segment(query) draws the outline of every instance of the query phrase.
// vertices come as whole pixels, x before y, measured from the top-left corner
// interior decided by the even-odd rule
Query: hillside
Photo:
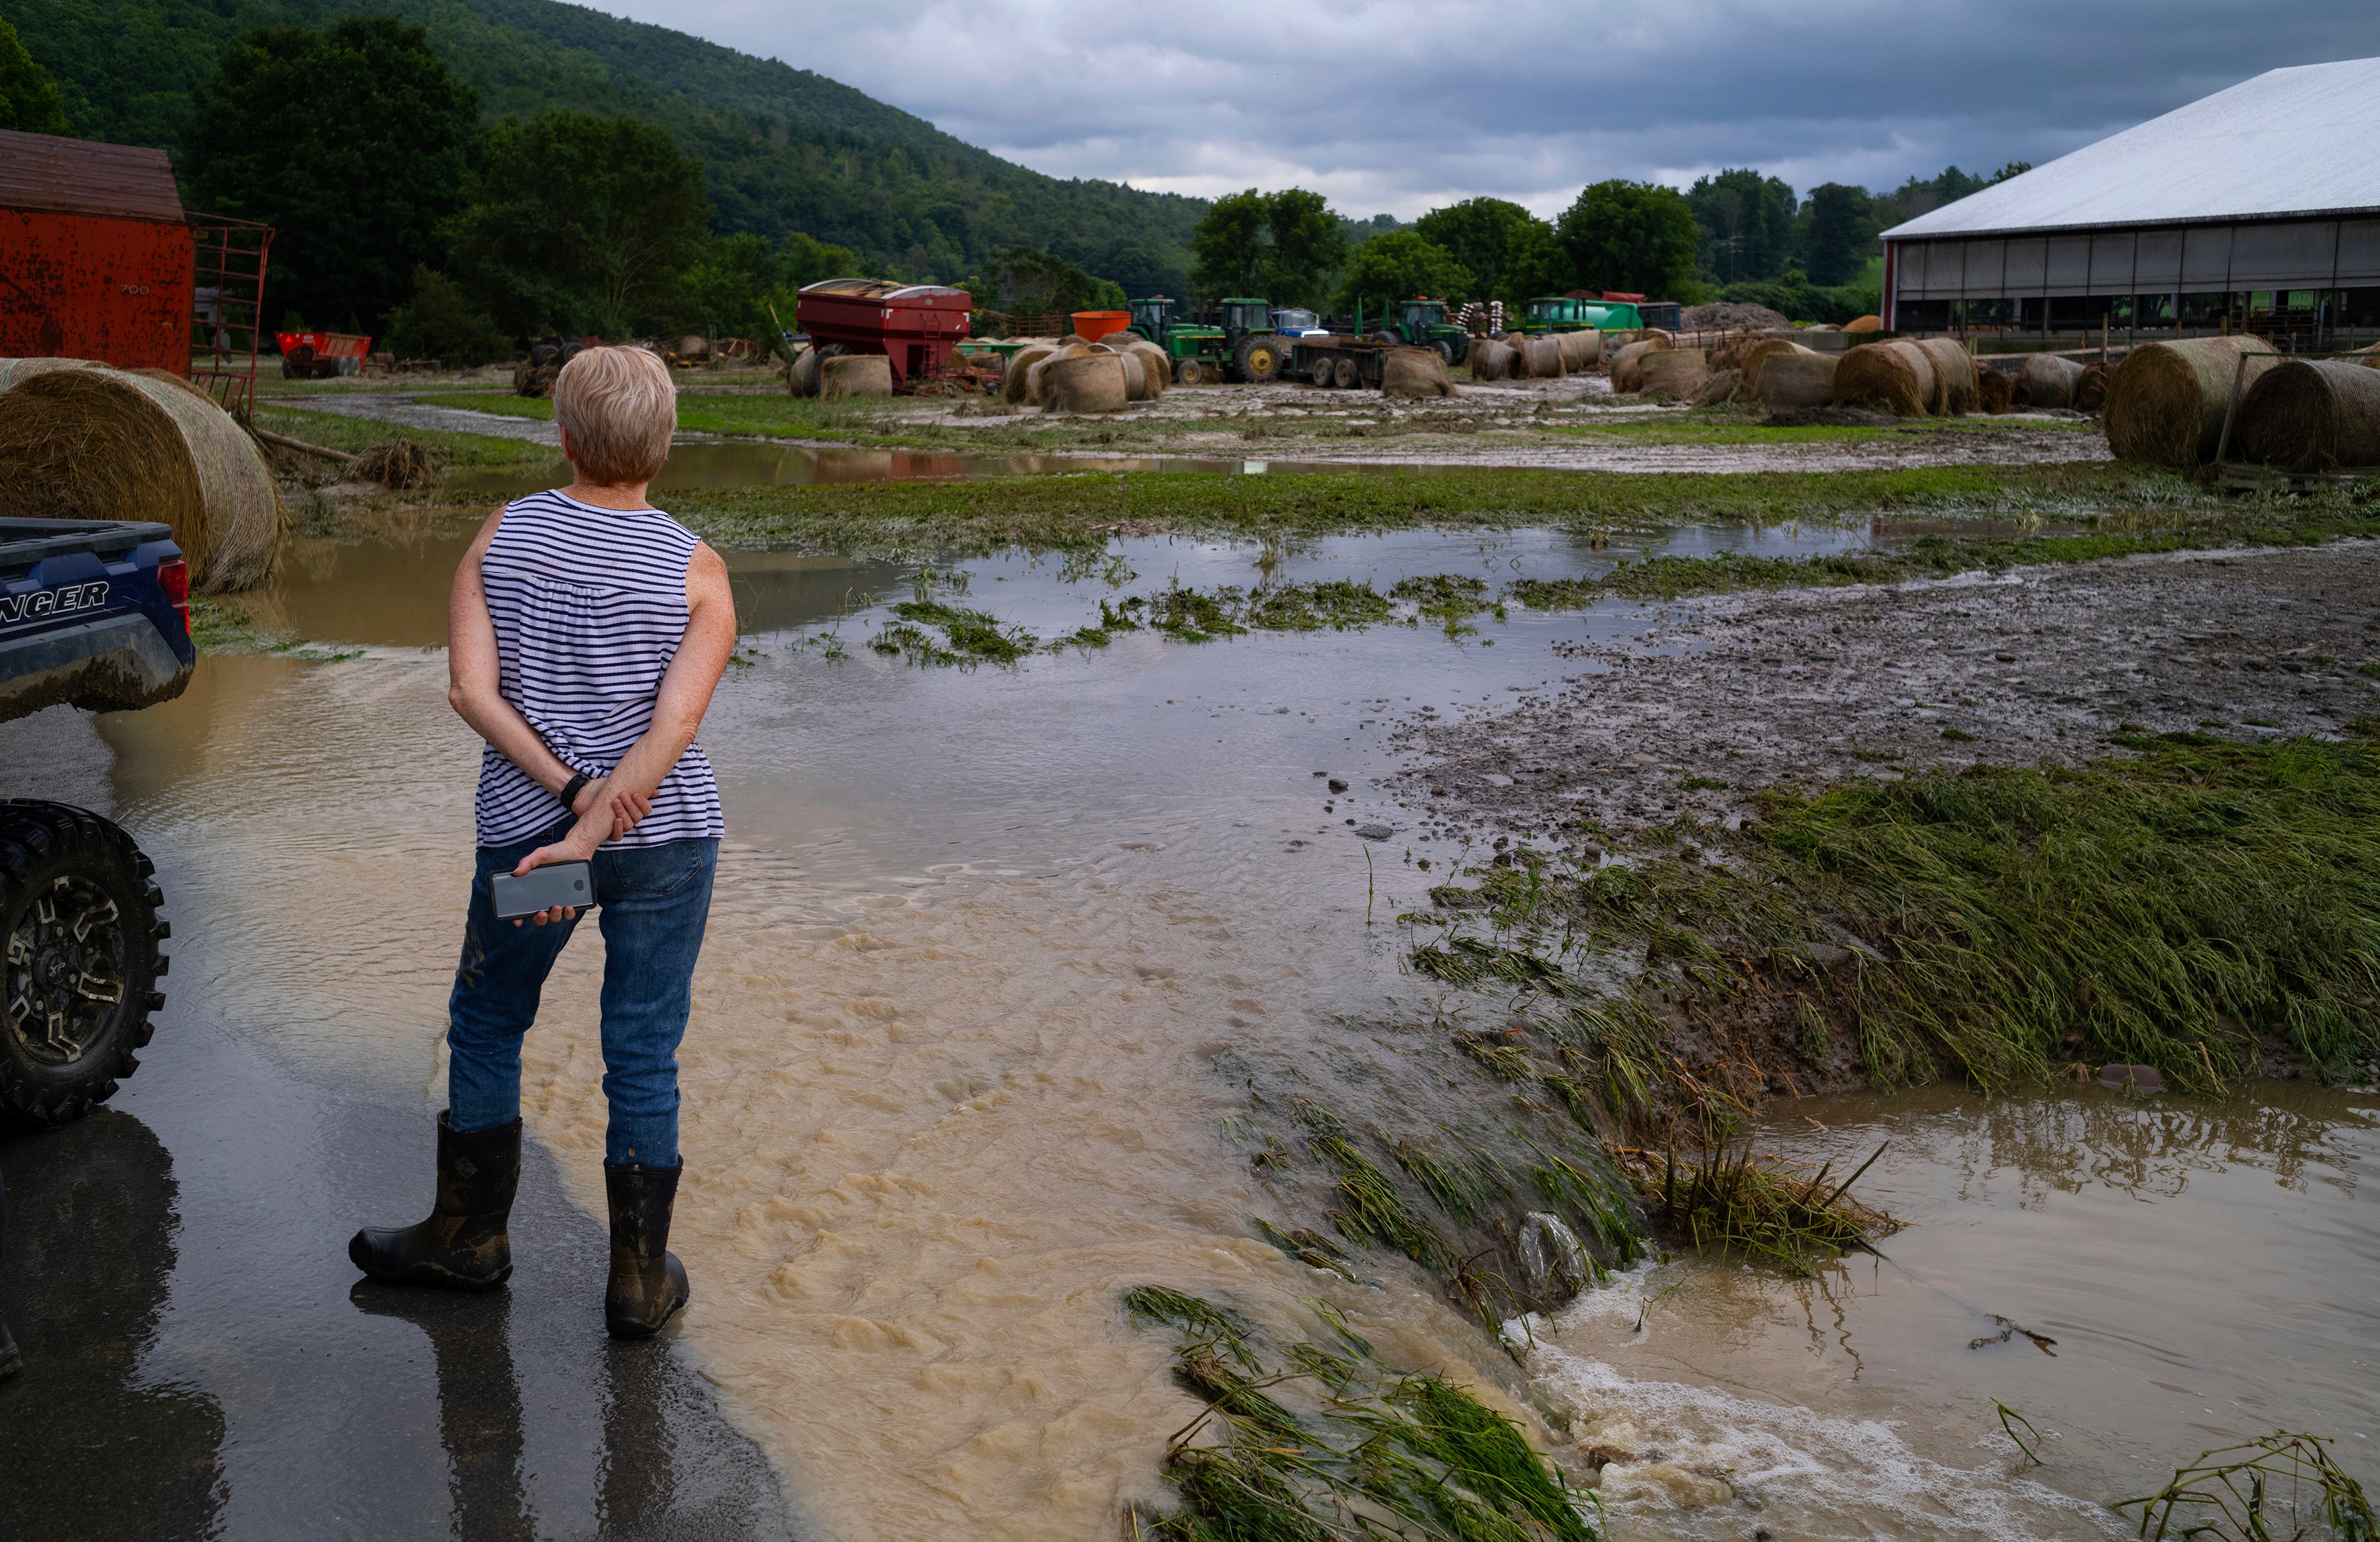
[[[1052,179],[940,132],[929,123],[813,72],[738,53],[662,27],[626,21],[552,0],[10,0],[9,13],[31,55],[63,84],[76,132],[94,139],[178,149],[191,90],[208,78],[225,42],[256,26],[316,24],[351,15],[391,15],[428,29],[432,43],[494,116],[566,107],[644,117],[662,125],[704,163],[720,233],[752,232],[774,239],[797,229],[914,276],[959,277],[1010,244],[1048,249],[1137,293],[1183,288],[1188,235],[1205,203],[1098,181]]]

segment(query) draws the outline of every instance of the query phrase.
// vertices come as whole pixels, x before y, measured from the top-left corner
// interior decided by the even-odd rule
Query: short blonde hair
[[[573,461],[582,478],[599,486],[650,482],[666,460],[676,424],[675,391],[666,365],[655,355],[639,347],[600,346],[585,348],[563,366],[552,392],[556,421],[570,436]]]

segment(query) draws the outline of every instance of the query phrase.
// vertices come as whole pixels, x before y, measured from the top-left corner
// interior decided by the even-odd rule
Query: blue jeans
[[[679,1097],[675,1054],[689,1016],[692,972],[703,940],[717,861],[716,839],[689,839],[650,846],[599,849],[591,862],[599,919],[607,953],[601,1002],[603,1089],[610,1105],[605,1160],[614,1165],[676,1166]],[[543,983],[578,923],[575,920],[540,926],[497,920],[492,910],[490,878],[567,832],[566,817],[547,832],[512,845],[479,849],[461,959],[450,1001],[449,1124],[458,1132],[491,1129],[519,1118],[520,1047],[537,1014]]]

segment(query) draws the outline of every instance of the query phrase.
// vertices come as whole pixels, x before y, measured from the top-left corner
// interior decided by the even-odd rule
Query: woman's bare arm
[[[688,616],[686,631],[659,687],[651,722],[647,730],[617,764],[603,785],[603,800],[648,800],[693,742],[716,687],[732,655],[736,634],[734,599],[724,562],[708,544],[698,544],[689,559],[686,579]],[[521,873],[549,863],[587,859],[612,832],[613,819],[600,802],[583,809],[578,822],[562,842],[533,851],[515,871]]]

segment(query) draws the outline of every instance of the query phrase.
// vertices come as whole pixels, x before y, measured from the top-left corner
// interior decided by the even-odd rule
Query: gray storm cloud
[[[617,12],[822,73],[934,122],[945,131],[1045,173],[1201,195],[1296,184],[1322,190],[1345,212],[1413,214],[1452,199],[1490,193],[1552,213],[1589,181],[1618,176],[1682,184],[1720,166],[1754,165],[1803,188],[1832,179],[1884,187],[1952,164],[1985,172],[2016,158],[2039,163],[2273,67],[2380,55],[2380,7],[2369,0],[2241,6],[2235,3],[1841,0],[1755,4],[1512,0],[1495,5],[1231,0],[1168,6],[1069,0],[1020,4],[762,5],[747,0],[634,0]]]

